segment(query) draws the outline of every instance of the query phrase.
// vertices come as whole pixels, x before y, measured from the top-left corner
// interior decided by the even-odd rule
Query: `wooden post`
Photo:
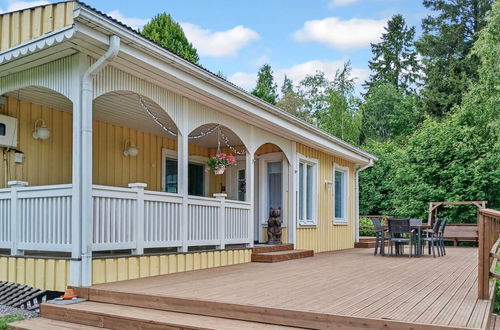
[[[180,211],[181,241],[181,252],[187,252],[188,250],[187,240],[188,236],[188,171],[189,153],[188,146],[189,144],[187,128],[187,122],[189,114],[189,101],[187,98],[183,98],[183,115],[181,123],[182,127],[182,135],[180,129],[177,137],[178,149],[177,147],[178,157],[178,193],[182,195],[183,200]]]
[[[8,184],[11,188],[11,193],[10,208],[11,212],[10,216],[11,242],[11,255],[22,255],[25,253],[17,248],[20,240],[20,221],[19,210],[18,189],[21,187],[27,186],[29,182],[19,181],[8,181]]]
[[[492,247],[488,247],[487,240],[487,231],[486,219],[480,212],[478,219],[478,232],[479,236],[478,259],[478,299],[489,299],[489,250]]]
[[[136,214],[134,223],[135,225],[135,235],[136,247],[133,251],[134,254],[144,254],[144,223],[145,219],[144,217],[145,213],[144,208],[144,190],[148,185],[145,183],[131,183],[127,186],[137,193],[136,202]]]

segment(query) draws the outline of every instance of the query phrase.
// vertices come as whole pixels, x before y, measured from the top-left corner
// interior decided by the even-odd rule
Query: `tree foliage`
[[[364,82],[369,94],[374,86],[383,83],[388,83],[392,85],[397,89],[409,93],[414,92],[419,76],[420,66],[417,57],[417,53],[414,45],[415,27],[408,27],[402,15],[398,14],[393,16],[388,22],[380,42],[375,44],[372,42],[371,47],[373,58],[369,63],[369,67],[372,72],[368,81]]]
[[[269,64],[264,64],[260,69],[258,73],[256,86],[251,93],[265,101],[274,105],[277,103],[278,98],[277,89],[277,85],[274,80],[272,68]]]
[[[469,80],[477,80],[478,59],[474,56],[468,56],[473,45],[477,39],[478,33],[485,23],[484,18],[491,5],[492,0],[424,0],[423,3],[425,7],[433,11],[434,15],[430,15],[422,21],[423,35],[416,44],[419,52],[422,56],[425,86],[422,91],[422,106],[425,112],[437,116],[441,116],[451,110],[453,106],[461,103],[462,96],[469,85]]]
[[[145,36],[165,48],[170,50],[188,60],[194,63],[198,63],[199,57],[196,49],[187,39],[182,28],[178,22],[174,21],[170,15],[166,13],[160,13],[153,18],[150,22],[146,24],[140,32]]]
[[[366,146],[379,156],[380,160],[375,167],[361,174],[360,197],[362,213],[382,213],[415,217],[425,217],[428,201],[488,200],[490,208],[500,208],[500,98],[499,94],[500,74],[500,2],[493,5],[486,28],[481,31],[469,57],[475,57],[479,63],[477,77],[469,80],[468,92],[464,94],[462,104],[456,107],[441,119],[427,118],[419,129],[403,139],[383,142],[371,141]],[[453,222],[475,222],[475,210],[455,207],[444,212]]]
[[[381,83],[371,87],[370,93],[366,95],[365,101],[362,105],[363,119],[362,132],[363,136],[363,140],[368,139],[386,140],[400,136],[406,136],[412,133],[416,128],[420,120],[420,117],[417,106],[417,97],[413,94],[406,94],[390,83]]]

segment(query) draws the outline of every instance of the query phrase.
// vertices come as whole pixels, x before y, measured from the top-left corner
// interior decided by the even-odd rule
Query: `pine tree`
[[[141,32],[143,35],[165,48],[170,50],[175,53],[194,63],[198,63],[199,57],[196,49],[187,39],[182,28],[178,22],[174,21],[170,15],[166,13],[162,13],[157,15],[147,24],[143,28]]]
[[[422,20],[423,35],[417,43],[417,49],[423,57],[425,87],[422,91],[423,100],[422,105],[423,111],[432,115],[441,116],[450,110],[453,106],[461,103],[462,95],[467,91],[469,79],[477,80],[477,73],[479,62],[476,56],[468,56],[480,30],[485,25],[485,15],[491,7],[492,0],[424,0],[423,5],[436,13]]]
[[[383,83],[389,83],[399,90],[409,93],[413,92],[419,77],[419,65],[417,57],[417,53],[414,46],[415,27],[408,28],[402,15],[398,14],[393,16],[389,21],[384,33],[382,35],[382,41],[376,44],[372,43],[371,46],[373,57],[369,64],[372,73],[369,80],[364,83],[368,90],[368,94],[371,87]]]
[[[286,74],[285,73],[283,84],[281,88],[281,92],[283,96],[283,98],[286,94],[294,92],[292,80],[288,78]]]
[[[277,91],[277,85],[274,81],[273,72],[269,64],[264,64],[260,69],[258,73],[257,83],[255,88],[253,89],[251,93],[265,101],[274,105],[277,103],[278,96]]]

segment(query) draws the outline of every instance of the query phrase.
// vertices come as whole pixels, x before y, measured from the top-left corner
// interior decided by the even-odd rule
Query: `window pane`
[[[299,201],[298,199],[299,207],[299,218],[300,220],[304,220],[304,181],[304,165],[303,163],[299,163]]]
[[[306,197],[306,216],[307,220],[312,220],[313,218],[313,213],[312,215],[313,209],[313,169],[311,165],[306,165],[306,184],[307,188]]]
[[[173,159],[166,159],[166,174],[165,180],[166,184],[165,187],[165,191],[171,193],[177,193],[177,161]]]
[[[238,200],[241,201],[245,201],[246,186],[245,169],[242,169],[238,171],[238,180],[237,184],[238,190]]]
[[[268,209],[273,208],[282,208],[282,162],[267,162],[268,176],[268,190],[269,202]]]
[[[344,213],[345,193],[344,189],[345,185],[344,183],[345,177],[345,173],[337,171],[335,171],[335,201],[334,199],[335,205],[335,217],[338,218],[344,218]]]
[[[203,196],[204,194],[204,166],[199,164],[193,164],[189,163],[188,166],[188,195]]]

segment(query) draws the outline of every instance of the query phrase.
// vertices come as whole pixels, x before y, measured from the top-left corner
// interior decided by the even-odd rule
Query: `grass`
[[[7,324],[12,322],[24,320],[24,317],[21,315],[9,315],[1,317],[0,318],[0,330],[6,330],[7,328]]]

